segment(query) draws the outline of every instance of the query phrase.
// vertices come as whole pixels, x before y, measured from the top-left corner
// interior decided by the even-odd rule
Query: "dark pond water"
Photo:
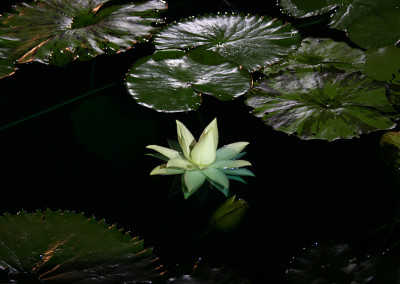
[[[0,81],[0,125],[6,125],[55,106],[102,86],[113,85],[101,91],[0,131],[1,151],[1,186],[0,213],[6,212],[15,213],[22,209],[29,211],[46,208],[72,210],[101,218],[145,239],[145,246],[153,246],[155,253],[167,268],[179,263],[192,263],[199,258],[211,260],[237,269],[254,283],[285,283],[285,272],[291,258],[307,247],[317,242],[339,241],[349,243],[358,257],[379,252],[387,234],[387,229],[368,236],[376,228],[394,221],[398,203],[398,187],[379,154],[379,132],[356,139],[327,142],[319,140],[305,141],[274,130],[252,115],[241,98],[227,103],[205,96],[198,112],[176,113],[159,113],[136,104],[125,89],[123,80],[128,69],[137,59],[153,52],[152,44],[144,44],[117,56],[100,56],[93,62],[73,63],[63,69],[34,63],[21,66],[17,73]],[[200,240],[195,239],[206,228],[211,212],[225,200],[219,192],[211,192],[203,203],[194,198],[185,201],[181,194],[168,197],[172,177],[149,176],[150,170],[160,163],[157,159],[147,156],[145,146],[151,144],[167,146],[166,139],[176,139],[176,119],[180,120],[197,136],[214,117],[218,118],[221,145],[239,141],[250,141],[245,158],[251,162],[255,178],[246,178],[248,186],[232,182],[231,189],[238,197],[246,199],[251,206],[242,223],[232,232],[211,235]],[[275,17],[300,25],[301,22],[282,15],[274,3],[256,4],[256,0],[240,1],[169,1],[168,21],[193,15],[232,10]],[[300,30],[303,36],[326,36],[346,41],[344,33],[328,31],[323,23]],[[399,231],[395,230],[383,247],[387,247],[397,240]],[[14,1],[5,1],[3,9],[7,8]]]

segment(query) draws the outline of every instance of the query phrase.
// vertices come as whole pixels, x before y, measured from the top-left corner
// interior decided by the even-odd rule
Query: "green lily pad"
[[[62,66],[75,59],[88,60],[100,54],[113,54],[130,48],[137,42],[147,40],[157,27],[151,24],[160,20],[160,12],[166,9],[166,4],[159,0],[142,1],[133,3],[121,4],[121,2],[110,0],[73,0],[69,1],[57,0],[38,0],[31,4],[23,3],[15,8],[15,12],[3,16],[0,25],[6,28],[6,36],[16,38],[19,42],[12,52],[1,56],[2,60],[13,60],[18,59],[19,63],[34,61]]]
[[[376,80],[383,81],[400,81],[400,49],[394,45],[389,46],[370,49],[366,51],[366,63],[363,72],[368,75],[372,77]]]
[[[6,32],[3,31],[5,30],[0,30],[0,79],[13,74],[16,70],[15,64],[13,59],[9,57],[9,54],[11,54],[16,41],[15,39],[4,36],[1,35]]]
[[[248,97],[246,103],[254,109],[254,114],[263,119],[265,123],[278,130],[291,134],[295,134],[303,139],[324,139],[330,141],[341,138],[359,137],[360,134],[382,129],[392,129],[395,125],[391,119],[383,114],[378,109],[391,106],[385,95],[385,85],[381,82],[375,81],[368,77],[357,73],[341,73],[332,71],[318,72],[296,70],[296,74],[288,72],[274,78],[264,80],[259,83]]]
[[[394,9],[400,7],[400,0],[348,0],[335,11],[331,18],[330,27],[333,28],[345,31],[349,25],[353,23],[357,19],[370,13],[383,9]]]
[[[297,68],[308,68],[322,70],[323,68],[332,67],[349,72],[353,72],[360,71],[364,64],[364,52],[358,49],[352,48],[343,42],[338,42],[325,38],[312,38],[310,37],[303,40],[300,47],[294,53],[290,54],[282,61],[264,68],[264,72],[267,76],[272,73],[277,73],[285,69],[293,70]]]
[[[241,275],[239,271],[232,269],[228,267],[213,263],[204,261],[205,260],[200,260],[195,263],[191,273],[178,273],[182,275],[178,275],[170,278],[165,282],[168,284],[198,284],[202,283],[213,284],[237,284],[250,283],[248,279],[242,275]],[[174,274],[178,274],[177,272]]]
[[[304,18],[318,15],[326,13],[332,10],[344,2],[346,0],[278,0],[278,5],[283,8],[281,9],[286,13],[291,16],[298,18]]]
[[[299,36],[296,30],[292,28],[290,24],[282,24],[279,20],[262,17],[228,14],[220,14],[216,15],[210,15],[194,18],[189,18],[180,22],[169,25],[161,29],[154,37],[154,42],[158,49],[187,49],[200,46],[217,53],[229,60],[234,62],[252,71],[256,70],[264,66],[278,62],[281,58],[294,50],[299,44]]]
[[[28,213],[22,212],[16,215],[5,215],[0,218],[0,272],[0,282],[5,283],[41,283],[45,282],[58,283],[125,283],[129,281],[143,281],[158,277],[161,273],[155,264],[151,249],[145,249],[142,241],[137,238],[132,239],[128,234],[123,235],[115,226],[109,226],[103,221],[99,222],[93,218],[87,218],[82,214],[47,210],[43,212]]]
[[[365,258],[355,257],[355,254],[349,245],[345,243],[329,242],[321,243],[317,243],[309,248],[304,248],[302,252],[292,260],[289,267],[286,271],[287,280],[289,284],[332,283],[355,283],[359,284],[376,283],[399,283],[400,278],[399,275],[400,270],[399,265],[398,254],[393,253],[389,250],[379,254]]]
[[[163,51],[157,51],[154,55],[142,58],[133,65],[126,77],[126,86],[129,92],[136,100],[140,104],[158,111],[173,112],[193,110],[198,108],[201,103],[201,98],[202,94],[212,95],[223,101],[231,100],[245,93],[251,88],[252,82],[251,75],[245,70],[232,63],[227,61],[216,53],[210,51],[198,49],[195,49],[188,53],[179,50]]]
[[[354,277],[349,276],[357,265],[357,260],[348,244],[340,243],[328,243],[318,244],[318,243],[310,248],[305,248],[299,256],[294,257],[289,268],[287,270],[286,276],[289,284],[330,283],[355,283],[351,281]]]
[[[11,75],[16,72],[15,66],[13,60],[5,59],[4,60],[0,59],[0,79]],[[9,52],[7,49],[0,48],[0,57],[1,57]]]
[[[366,49],[397,44],[400,39],[400,9],[388,9],[386,10],[379,10],[357,19],[347,29],[349,38],[352,42],[361,47]]]

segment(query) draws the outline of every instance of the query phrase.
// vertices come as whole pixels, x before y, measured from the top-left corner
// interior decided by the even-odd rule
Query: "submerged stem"
[[[103,90],[111,87],[117,84],[117,82],[114,82],[96,89],[90,91],[80,96],[71,99],[59,104],[29,116],[23,118],[8,124],[0,127],[0,131],[1,131],[24,122],[54,110],[81,99],[88,96]]]

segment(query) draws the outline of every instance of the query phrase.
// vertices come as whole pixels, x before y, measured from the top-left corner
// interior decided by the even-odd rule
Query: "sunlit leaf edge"
[[[83,279],[86,275],[95,281],[96,277],[105,280],[107,276],[115,280],[115,277],[127,280],[141,281],[156,278],[164,273],[161,265],[157,263],[158,259],[153,255],[153,248],[144,248],[144,242],[137,236],[132,238],[129,232],[117,228],[116,224],[110,226],[104,219],[99,220],[93,216],[87,218],[83,212],[79,213],[69,210],[60,210],[54,211],[48,208],[44,210],[37,210],[33,212],[22,210],[15,214],[4,213],[0,218],[0,271],[7,272],[0,275],[0,281],[11,281],[21,273],[30,277],[39,277],[43,280],[56,281],[75,281]],[[18,262],[9,261],[16,257]],[[89,234],[94,234],[92,240]],[[100,247],[98,237],[102,243]],[[18,234],[22,230],[24,234]],[[135,268],[141,270],[135,272]]]

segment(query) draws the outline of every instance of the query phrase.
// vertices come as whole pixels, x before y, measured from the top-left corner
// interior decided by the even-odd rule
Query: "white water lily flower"
[[[229,179],[245,182],[240,176],[255,176],[251,171],[242,167],[251,166],[250,162],[236,159],[244,148],[250,143],[246,142],[238,142],[226,145],[224,147],[217,149],[218,143],[218,135],[217,120],[216,118],[204,129],[197,143],[189,130],[180,121],[176,121],[177,127],[178,141],[181,149],[173,149],[155,145],[148,145],[147,148],[155,150],[159,153],[158,157],[168,162],[158,166],[151,171],[150,175],[169,175],[182,174],[182,187],[185,199],[189,197],[199,189],[203,185],[206,180],[222,192],[227,198],[229,195]]]

